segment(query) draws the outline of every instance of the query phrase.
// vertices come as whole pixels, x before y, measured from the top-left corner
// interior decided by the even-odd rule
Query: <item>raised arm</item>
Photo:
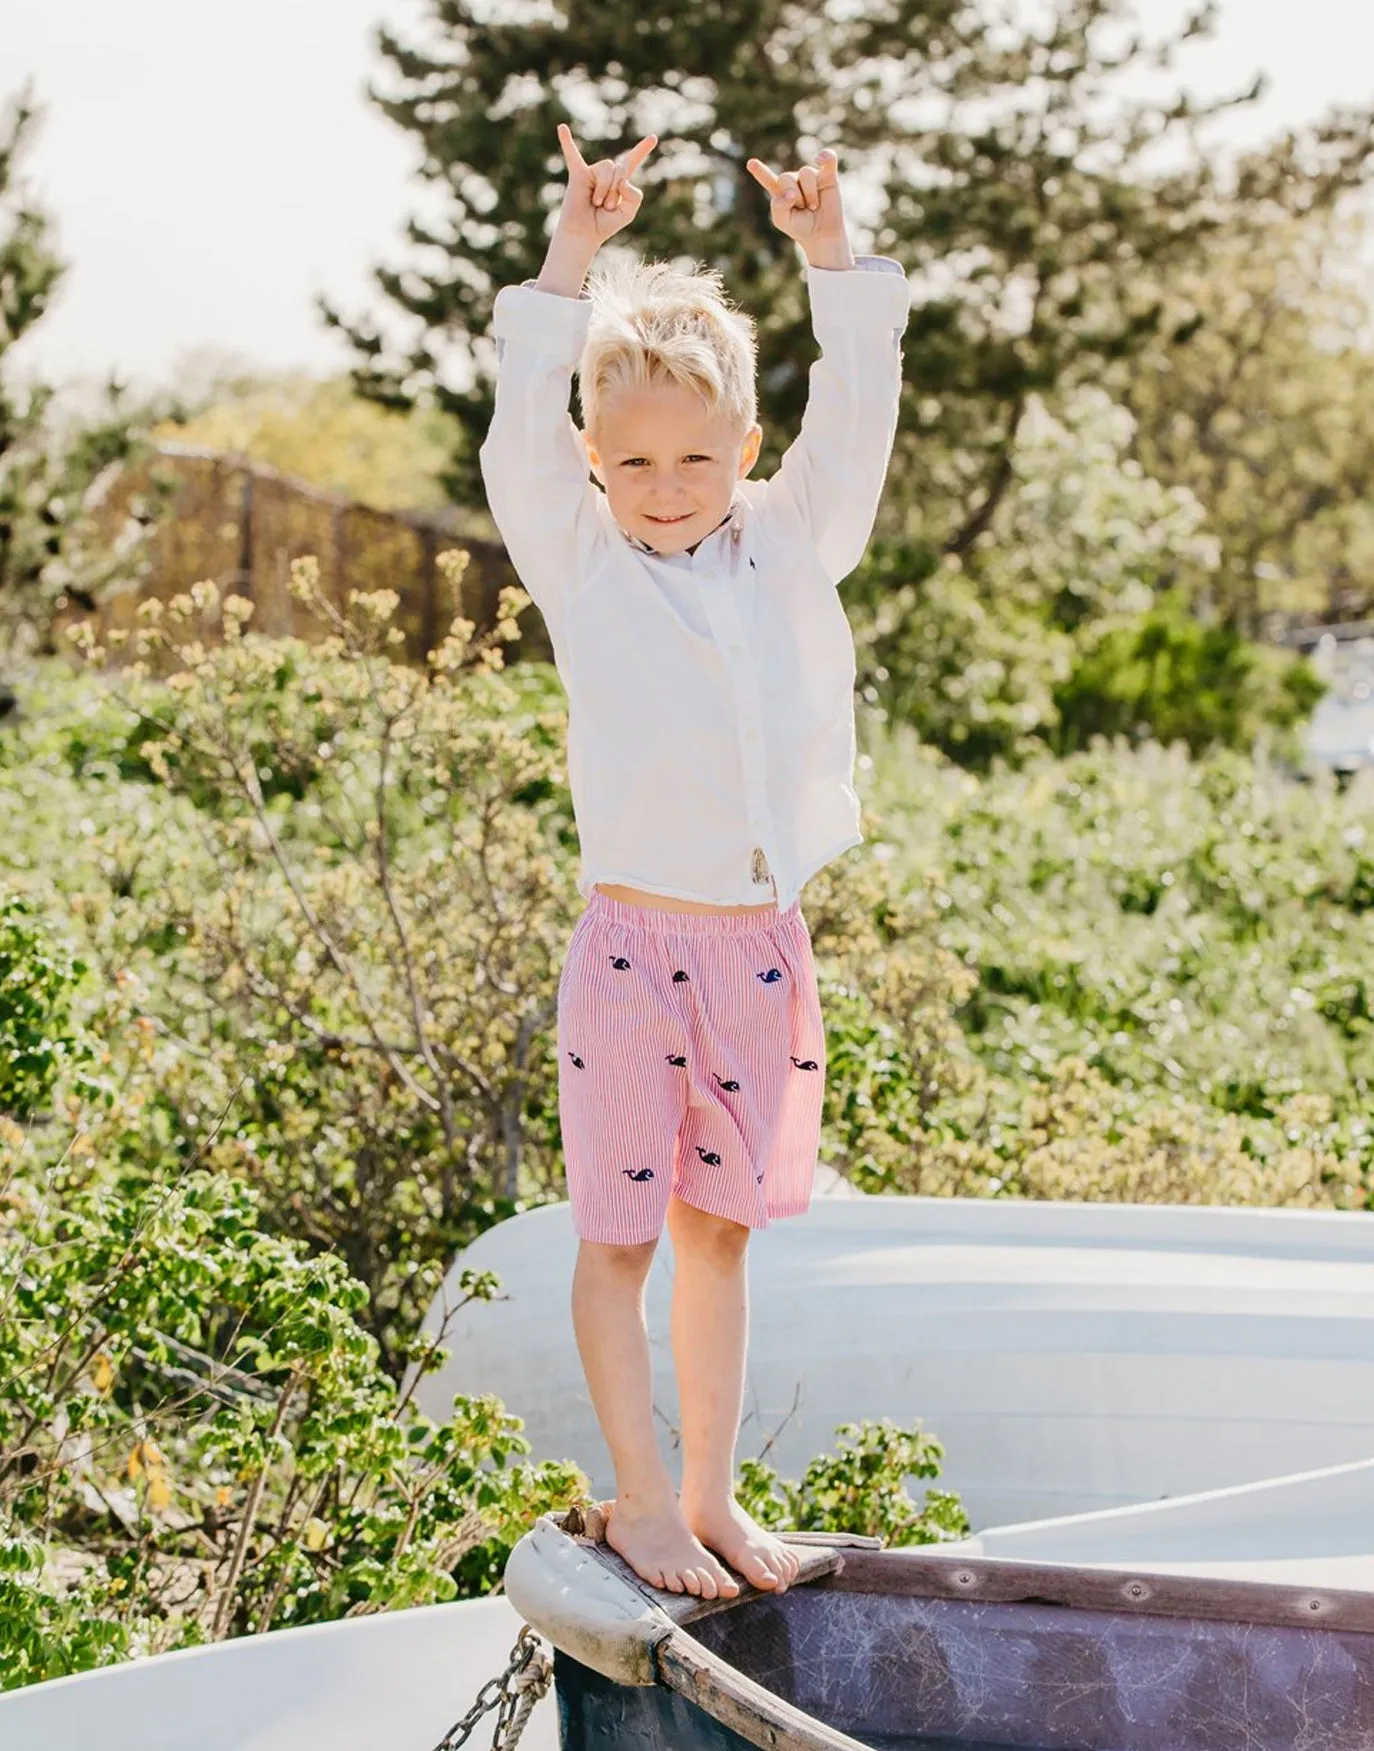
[[[770,195],[773,224],[802,246],[807,258],[811,316],[821,355],[811,368],[808,399],[801,429],[768,486],[770,503],[780,495],[810,537],[829,576],[838,584],[860,561],[873,526],[895,437],[902,380],[900,342],[909,316],[910,296],[904,270],[890,257],[853,257],[845,227],[835,152],[821,151],[816,164],[778,175],[755,158],[746,166]]]
[[[569,173],[563,204],[538,281],[502,288],[494,302],[492,328],[498,358],[495,409],[478,456],[491,512],[522,583],[548,620],[559,614],[569,570],[596,527],[596,496],[583,443],[569,415],[570,383],[585,337],[590,307],[581,290],[597,249],[635,217],[643,196],[630,180],[657,141],[648,135],[623,157],[587,165],[566,124],[559,125],[559,138]]]

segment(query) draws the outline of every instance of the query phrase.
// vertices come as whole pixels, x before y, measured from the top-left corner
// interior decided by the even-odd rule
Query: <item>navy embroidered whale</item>
[[[776,968],[771,968],[756,975],[763,982],[772,984],[779,981],[783,976],[781,972]]]
[[[668,1062],[678,1067],[686,1066],[687,1060],[685,1055],[671,1054],[666,1056]]]
[[[631,964],[628,959],[622,956],[611,956],[612,965],[618,970],[628,970]]]
[[[651,1180],[655,1177],[652,1169],[645,1168],[638,1170],[621,1170],[625,1176],[636,1182],[643,1182]]]
[[[721,1088],[728,1091],[737,1091],[740,1087],[738,1080],[722,1080],[717,1074],[715,1078],[720,1084]]]
[[[569,1051],[567,1054],[575,1067],[582,1069],[586,1067],[583,1059],[573,1052]]]
[[[686,971],[679,969],[672,974],[673,982],[681,982],[689,980],[689,976]]]
[[[702,1161],[709,1165],[720,1165],[722,1157],[717,1153],[707,1151],[696,1145],[697,1153]]]
[[[805,1070],[815,1070],[819,1067],[817,1061],[813,1059],[800,1060],[792,1055],[791,1060],[796,1067]]]

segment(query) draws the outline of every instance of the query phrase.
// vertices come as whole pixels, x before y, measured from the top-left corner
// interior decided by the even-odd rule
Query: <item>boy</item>
[[[572,934],[557,993],[560,1119],[578,1248],[572,1319],[588,1386],[616,1473],[606,1538],[650,1584],[711,1598],[737,1595],[737,1579],[781,1592],[797,1574],[797,1557],[735,1503],[734,1475],[747,1335],[746,1247],[751,1229],[808,1207],[819,1135],[826,1051],[810,939],[797,896],[809,875],[861,840],[854,783],[854,644],[834,585],[858,563],[871,529],[895,432],[909,291],[899,263],[850,254],[833,152],[782,176],[752,158],[747,168],[771,197],[771,221],[806,251],[813,323],[820,347],[801,433],[768,483],[747,480],[758,454],[752,322],[726,301],[717,275],[654,263],[599,267],[588,298],[583,289],[599,247],[632,220],[643,198],[631,179],[657,143],[650,134],[621,158],[587,165],[566,125],[558,130],[569,182],[539,280],[499,291],[492,318],[499,359],[495,412],[480,458],[492,512],[525,588],[543,612],[569,703],[568,758],[587,905]],[[665,1221],[674,1242],[672,1340],[680,1403],[683,1478],[676,1493],[656,1443],[642,1290]],[[586,430],[579,434],[567,410],[576,365]]]

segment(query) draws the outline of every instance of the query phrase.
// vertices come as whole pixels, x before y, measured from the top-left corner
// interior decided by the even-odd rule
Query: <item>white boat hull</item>
[[[751,1351],[741,1455],[756,1452],[776,1433],[768,1458],[789,1476],[831,1445],[836,1424],[862,1418],[922,1419],[946,1446],[945,1482],[962,1493],[974,1528],[1112,1508],[1374,1457],[1374,1222],[1360,1213],[887,1198],[816,1200],[808,1216],[774,1224],[751,1243]],[[420,1388],[420,1402],[437,1416],[458,1392],[494,1391],[523,1419],[537,1455],[579,1460],[600,1492],[610,1491],[610,1467],[581,1376],[567,1308],[576,1243],[565,1204],[526,1213],[487,1231],[454,1267],[488,1268],[499,1274],[506,1300],[466,1308],[449,1331],[450,1361]],[[668,1443],[677,1417],[667,1329],[671,1250],[665,1241],[651,1274],[647,1298],[658,1403]]]
[[[1374,1590],[1374,1459],[1116,1510],[991,1528],[945,1551],[1027,1562],[1053,1562],[1330,1588]]]
[[[136,1661],[0,1694],[0,1746],[6,1751],[75,1751],[78,1746],[101,1751],[430,1751],[470,1706],[482,1684],[505,1669],[521,1620],[505,1597],[499,1596],[276,1632]],[[548,1698],[536,1708],[522,1741],[522,1751],[557,1751],[556,1705]],[[473,1743],[490,1743],[491,1716]]]

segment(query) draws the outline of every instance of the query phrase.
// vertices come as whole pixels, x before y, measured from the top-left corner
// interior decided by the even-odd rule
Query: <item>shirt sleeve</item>
[[[861,560],[875,519],[894,440],[902,382],[901,338],[910,313],[910,291],[903,268],[889,257],[861,257],[850,271],[809,268],[807,277],[813,328],[821,353],[811,369],[807,404],[799,436],[786,452],[769,486],[769,499],[781,492],[808,534],[828,575],[838,584]]]
[[[501,288],[494,303],[491,331],[497,347],[497,379],[493,417],[478,456],[490,510],[522,584],[548,621],[562,611],[571,572],[584,556],[598,526],[596,488],[592,483],[585,449],[568,411],[571,379],[585,340],[591,305],[585,294],[576,298],[546,292],[529,282]]]

